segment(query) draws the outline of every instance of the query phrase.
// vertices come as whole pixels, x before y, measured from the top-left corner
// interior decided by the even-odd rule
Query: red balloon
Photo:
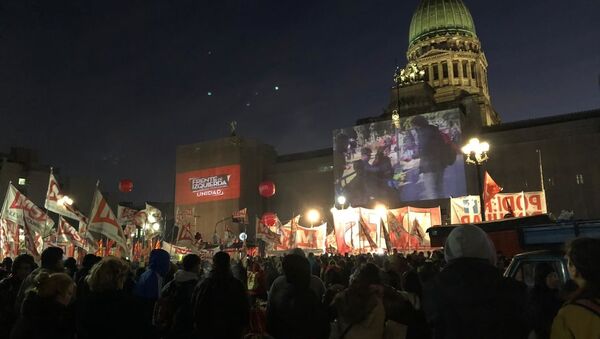
[[[272,227],[276,225],[278,220],[277,214],[273,212],[264,212],[261,218],[262,223],[267,226],[270,227]]]
[[[258,188],[259,192],[259,193],[262,197],[267,198],[271,197],[275,195],[276,189],[275,184],[271,181],[267,180],[260,183]]]
[[[133,189],[133,181],[129,179],[122,179],[119,183],[119,190],[122,192],[127,193],[132,191]]]

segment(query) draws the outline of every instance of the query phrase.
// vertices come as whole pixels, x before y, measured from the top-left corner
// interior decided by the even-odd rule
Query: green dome
[[[447,33],[461,34],[467,36],[476,37],[475,26],[471,15],[469,11],[461,0],[421,0],[420,4],[413,15],[409,32],[409,46],[419,40],[430,36]]]

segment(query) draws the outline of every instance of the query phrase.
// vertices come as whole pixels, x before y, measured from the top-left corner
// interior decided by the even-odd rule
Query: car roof
[[[518,254],[513,257],[516,259],[538,259],[551,257],[554,258],[562,258],[565,254],[565,252],[560,250],[538,250],[536,251],[532,251]]]

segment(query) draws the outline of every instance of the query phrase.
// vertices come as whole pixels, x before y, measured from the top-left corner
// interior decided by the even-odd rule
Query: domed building
[[[429,85],[418,89],[394,89],[389,109],[390,113],[399,106],[400,115],[408,115],[417,114],[421,111],[451,106],[467,98],[471,105],[471,115],[480,114],[480,120],[475,123],[482,126],[490,126],[500,122],[499,116],[492,107],[488,84],[487,71],[488,63],[476,33],[474,21],[468,9],[461,0],[421,0],[411,20],[409,31],[409,44],[407,54],[408,65],[405,71],[410,72],[409,68],[415,66],[421,73],[419,78]],[[419,83],[414,78],[410,81],[400,80],[397,73],[396,79],[397,87],[405,87]],[[428,93],[432,97],[428,100]]]

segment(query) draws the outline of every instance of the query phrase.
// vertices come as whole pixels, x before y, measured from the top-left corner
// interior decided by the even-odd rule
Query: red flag
[[[502,187],[499,186],[491,177],[487,171],[485,172],[484,185],[484,189],[483,196],[485,205],[486,204],[497,194],[502,191]]]

